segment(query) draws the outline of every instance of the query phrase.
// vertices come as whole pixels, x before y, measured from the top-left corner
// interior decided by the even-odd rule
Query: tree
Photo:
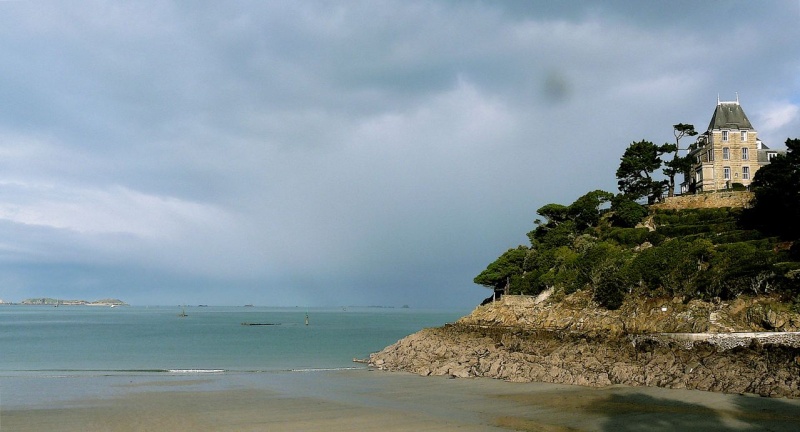
[[[672,126],[675,138],[675,144],[666,144],[660,147],[666,153],[676,152],[672,160],[665,162],[664,174],[668,177],[668,197],[674,196],[675,176],[680,173],[689,173],[692,165],[691,160],[688,155],[681,158],[678,152],[685,149],[680,149],[680,139],[686,136],[695,136],[698,134],[693,125],[680,123]]]
[[[661,155],[668,150],[670,145],[658,146],[649,141],[643,140],[631,143],[622,156],[620,165],[616,173],[619,188],[622,193],[635,201],[643,197],[647,197],[650,204],[654,203],[660,197],[666,182],[653,180],[651,174],[662,166]]]
[[[580,197],[568,207],[568,212],[571,218],[576,224],[576,228],[580,231],[597,225],[601,216],[601,206],[613,199],[614,195],[608,192],[601,190],[595,190]]]
[[[612,214],[611,218],[612,222],[615,226],[632,228],[642,221],[648,214],[648,210],[643,206],[637,203],[629,197],[623,194],[618,194],[611,200],[611,208]]]
[[[779,155],[773,158],[770,164],[763,167],[757,171],[751,184],[751,188],[754,193],[754,200],[752,208],[748,213],[748,220],[760,230],[792,240],[800,239],[800,226],[797,222],[800,218],[800,139],[787,139],[786,143],[787,151],[786,155]]]
[[[600,190],[596,190],[587,193],[580,197],[569,206],[551,203],[541,207],[536,212],[547,220],[536,219],[534,222],[537,227],[527,234],[534,248],[539,244],[544,244],[550,247],[556,247],[570,244],[575,236],[588,229],[597,225],[602,213],[601,206],[611,200],[614,195],[608,192]]]
[[[523,267],[528,250],[525,246],[519,246],[515,249],[509,249],[496,260],[488,265],[486,269],[474,278],[474,283],[495,289],[496,290],[502,289],[507,293],[510,291],[512,279],[516,279],[523,274]]]

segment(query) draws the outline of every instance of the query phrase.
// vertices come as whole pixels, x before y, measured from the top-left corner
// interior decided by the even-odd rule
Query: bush
[[[627,282],[620,272],[608,270],[602,273],[601,277],[596,283],[594,287],[594,293],[593,297],[599,304],[608,309],[613,310],[617,309],[623,304],[627,290],[626,291]]]
[[[732,183],[731,186],[731,190],[736,191],[746,191],[747,189],[748,188],[741,183]]]
[[[614,228],[606,236],[607,239],[613,240],[621,245],[635,247],[647,241],[650,231],[646,228]]]
[[[771,248],[765,248],[770,243],[758,242],[739,242],[717,246],[715,255],[710,262],[709,270],[705,275],[705,292],[710,296],[716,296],[727,299],[734,298],[742,294],[761,294],[772,291],[776,288],[775,283],[776,274],[773,268],[775,261],[776,255]]]
[[[702,209],[664,210],[659,210],[654,213],[653,219],[657,226],[668,225],[694,225],[728,221],[736,221],[741,213],[741,209],[721,208],[704,208]]]
[[[626,227],[630,228],[634,227],[644,219],[648,215],[648,210],[643,206],[630,199],[629,197],[622,195],[617,195],[612,200],[611,210],[613,214],[611,218],[613,224],[620,227]]]
[[[721,244],[743,242],[753,240],[758,240],[763,238],[763,236],[758,230],[733,230],[726,232],[721,232],[711,238],[711,241],[716,244]]]
[[[652,245],[657,246],[661,244],[666,240],[666,236],[661,233],[657,231],[650,231],[647,236],[647,241],[652,244]]]
[[[678,295],[692,297],[696,297],[700,280],[709,260],[714,254],[713,245],[705,239],[700,239],[689,241],[682,239],[673,239],[665,242],[660,246],[654,247],[641,251],[626,268],[626,272],[640,284],[656,296],[674,296]]]

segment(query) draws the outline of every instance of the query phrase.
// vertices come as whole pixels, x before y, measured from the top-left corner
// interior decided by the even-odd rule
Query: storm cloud
[[[673,142],[672,124],[684,122],[705,130],[717,100],[737,97],[767,146],[781,148],[787,137],[800,137],[800,4],[796,1],[754,2],[497,2],[493,1],[237,2],[0,2],[0,298],[10,302],[32,297],[88,298],[117,297],[134,304],[253,304],[284,306],[401,305],[416,307],[470,307],[489,294],[471,279],[507,248],[526,243],[538,208],[550,202],[569,203],[590,189],[616,190],[615,172],[624,149],[633,141]]]

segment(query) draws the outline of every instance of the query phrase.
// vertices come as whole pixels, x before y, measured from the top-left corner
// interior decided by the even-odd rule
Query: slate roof
[[[767,153],[773,153],[777,155],[784,155],[786,154],[785,150],[771,150],[767,148],[763,149],[757,150],[757,160],[759,164],[766,164],[771,163]]]
[[[743,129],[754,130],[749,120],[738,102],[719,102],[716,108],[709,125],[708,130],[719,129]]]

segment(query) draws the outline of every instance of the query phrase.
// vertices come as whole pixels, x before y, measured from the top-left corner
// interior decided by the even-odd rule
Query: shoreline
[[[197,431],[271,430],[339,431],[350,430],[400,431],[409,430],[466,431],[515,430],[632,430],[642,428],[650,430],[710,430],[755,427],[779,431],[794,429],[800,420],[800,400],[785,400],[687,390],[618,386],[598,388],[542,383],[511,383],[487,378],[467,379],[448,379],[444,377],[422,377],[407,373],[364,370],[282,373],[259,375],[236,374],[166,380],[161,377],[143,377],[133,384],[101,377],[90,378],[91,382],[70,380],[64,386],[87,385],[100,392],[91,397],[83,397],[45,406],[0,407],[0,428],[26,432],[51,430],[76,431],[190,430]],[[14,397],[4,390],[3,400]]]
[[[665,335],[604,335],[596,333],[473,326],[469,324],[457,323],[438,328],[428,328],[409,336],[370,356],[369,364],[382,370],[410,372],[421,375],[443,375],[461,378],[483,377],[516,382],[542,382],[599,387],[619,385],[701,390],[737,394],[756,394],[762,396],[800,398],[800,349],[792,344],[797,335],[775,335],[790,338],[791,344],[765,343],[751,338],[690,341],[677,340]]]

